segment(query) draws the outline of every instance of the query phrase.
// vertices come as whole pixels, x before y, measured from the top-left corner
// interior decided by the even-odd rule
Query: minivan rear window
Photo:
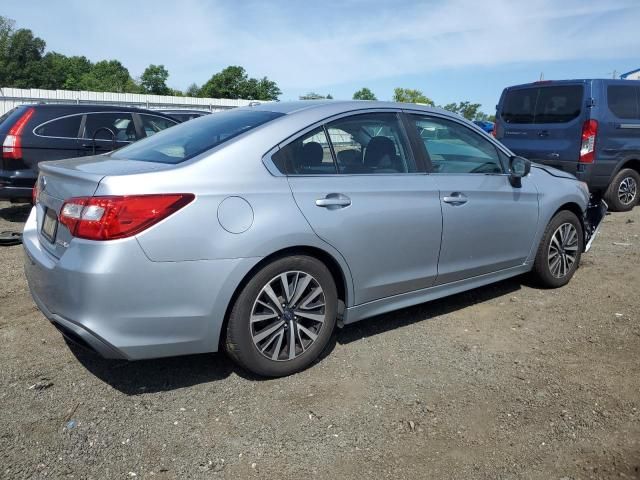
[[[112,154],[112,158],[137,160],[161,163],[175,164],[183,162],[217,146],[237,136],[283,115],[278,112],[247,110],[232,110],[226,112],[210,114],[172,127],[118,150]]]
[[[507,90],[503,104],[501,115],[504,121],[511,124],[544,123],[566,123],[580,116],[583,103],[584,89],[582,85],[562,85],[560,86],[545,86]]]

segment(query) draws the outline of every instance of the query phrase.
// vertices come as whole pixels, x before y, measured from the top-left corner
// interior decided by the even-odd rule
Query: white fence
[[[51,103],[77,103],[104,104],[136,107],[154,109],[193,109],[214,112],[248,105],[253,102],[249,100],[219,99],[192,97],[168,96],[124,93],[54,90],[6,88],[0,88],[0,116],[20,104]]]

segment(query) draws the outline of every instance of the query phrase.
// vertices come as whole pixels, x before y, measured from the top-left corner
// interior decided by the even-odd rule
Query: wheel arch
[[[569,201],[563,204],[552,214],[547,223],[551,221],[559,212],[564,211],[569,211],[575,214],[579,221],[582,229],[584,243],[586,244],[585,232],[586,232],[584,213],[582,209],[577,203]]]
[[[632,158],[628,158],[622,161],[614,173],[611,178],[613,179],[621,170],[628,168],[634,170],[640,175],[640,157],[634,157]]]
[[[237,298],[245,286],[256,273],[266,265],[277,259],[294,255],[305,255],[313,257],[322,262],[329,270],[335,282],[339,300],[343,302],[345,309],[353,294],[350,283],[350,274],[332,254],[325,250],[314,246],[304,245],[299,246],[292,246],[280,249],[261,259],[242,279],[236,287],[227,305],[218,341],[218,351],[224,345],[229,316]]]

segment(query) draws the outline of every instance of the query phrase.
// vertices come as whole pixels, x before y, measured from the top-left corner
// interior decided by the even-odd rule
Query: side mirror
[[[518,156],[514,156],[510,158],[509,165],[509,179],[512,186],[516,188],[520,188],[522,186],[521,179],[529,174],[531,169],[531,163],[528,159]]]

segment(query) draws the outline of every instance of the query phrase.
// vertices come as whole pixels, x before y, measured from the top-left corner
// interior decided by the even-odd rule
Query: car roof
[[[313,110],[321,110],[325,113],[330,113],[334,114],[356,110],[375,109],[397,109],[422,110],[427,112],[450,113],[438,108],[412,103],[408,103],[381,101],[335,100],[299,100],[301,101],[273,102],[263,103],[240,108],[248,110],[270,111],[289,115],[290,114]]]
[[[633,85],[632,80],[603,78],[595,78],[591,79],[574,79],[552,80],[544,80],[510,86],[506,87],[505,90],[522,88],[539,87],[558,85],[585,84],[595,81],[601,82],[612,83],[627,85]]]
[[[45,111],[61,109],[73,112],[89,112],[116,111],[147,113],[159,114],[165,116],[167,116],[160,111],[126,106],[107,104],[96,104],[84,103],[80,104],[72,103],[40,103],[36,104],[24,104],[20,107],[32,107],[36,109]]]

